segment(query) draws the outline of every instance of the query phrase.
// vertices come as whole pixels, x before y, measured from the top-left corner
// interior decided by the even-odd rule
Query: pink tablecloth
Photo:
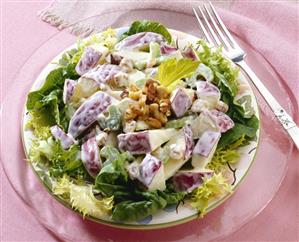
[[[51,36],[56,33],[57,30],[40,21],[36,16],[36,12],[46,6],[49,2],[37,2],[33,3],[27,2],[21,2],[15,3],[7,1],[3,3],[2,17],[3,27],[2,36],[3,46],[2,61],[3,59],[2,71],[1,102],[11,85],[11,81],[18,70],[34,50]],[[258,216],[237,232],[226,238],[226,241],[299,241],[298,218],[298,185],[299,176],[298,161],[295,160],[295,152],[290,160],[289,169],[286,177],[278,193],[266,209]],[[8,181],[1,167],[1,233],[0,241],[54,241],[56,238],[37,221],[13,190]]]

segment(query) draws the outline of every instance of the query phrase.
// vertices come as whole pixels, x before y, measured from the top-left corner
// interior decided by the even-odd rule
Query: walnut
[[[159,111],[159,105],[157,103],[153,103],[149,105],[150,116],[151,116],[158,120],[163,124],[166,124],[168,119],[167,119],[166,115]]]
[[[164,99],[169,98],[170,95],[167,89],[168,88],[163,87],[165,86],[158,85],[156,89],[157,89],[157,97],[160,99]]]
[[[155,80],[149,79],[146,83],[144,88],[142,90],[138,88],[135,84],[130,84],[128,96],[132,99],[138,102],[138,103],[129,107],[129,111],[126,112],[125,116],[125,120],[137,119],[144,122],[152,128],[159,128],[166,124],[168,120],[167,117],[171,115],[170,102],[170,95],[166,88],[162,86]]]
[[[127,120],[132,120],[136,118],[138,116],[137,113],[133,112],[132,108],[128,108],[125,113],[124,115],[124,119]]]
[[[151,117],[146,120],[145,121],[146,123],[152,127],[157,129],[162,127],[162,123],[157,119]]]
[[[159,102],[159,110],[167,116],[170,116],[171,114],[171,109],[170,111],[171,105],[170,100],[168,99],[161,99]]]

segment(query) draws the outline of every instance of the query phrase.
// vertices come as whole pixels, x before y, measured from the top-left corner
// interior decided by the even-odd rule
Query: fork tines
[[[201,29],[206,39],[211,45],[215,45],[218,46],[223,45],[228,51],[232,49],[233,48],[237,48],[239,47],[226,27],[220,18],[211,2],[209,2],[209,7],[207,4],[203,4],[203,8],[200,6],[198,6],[199,14],[198,12],[194,7],[193,9],[194,13],[199,23]]]

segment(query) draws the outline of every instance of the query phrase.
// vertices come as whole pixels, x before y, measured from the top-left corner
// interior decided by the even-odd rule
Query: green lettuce
[[[251,103],[247,96],[246,100],[242,100],[238,101],[234,99],[239,91],[239,84],[238,80],[239,74],[239,68],[234,66],[230,61],[223,57],[221,48],[214,50],[207,45],[205,41],[201,40],[198,43],[200,48],[198,48],[197,54],[200,59],[200,61],[210,68],[214,74],[214,78],[213,83],[216,84],[221,91],[221,100],[225,102],[229,107],[227,114],[231,117],[235,124],[235,126],[230,130],[222,135],[218,145],[218,147],[224,147],[231,144],[235,142],[239,139],[244,135],[247,141],[253,140],[255,138],[259,125],[259,121],[252,111],[248,106]]]
[[[221,92],[225,92],[229,91],[230,95],[233,97],[235,97],[238,91],[238,84],[237,80],[239,73],[239,68],[233,66],[230,61],[223,57],[221,47],[215,50],[209,47],[204,40],[199,40],[198,44],[201,48],[196,52],[201,62],[207,66],[213,71],[214,75],[213,82],[220,88]]]
[[[137,221],[146,218],[146,217],[155,213],[159,210],[162,209],[168,205],[175,204],[179,202],[185,197],[186,193],[182,192],[175,193],[168,190],[162,191],[157,190],[149,192],[136,191],[132,192],[132,197],[131,195],[132,200],[128,200],[122,201],[115,205],[112,214],[112,219],[119,222],[128,221]]]
[[[90,179],[86,171],[80,158],[80,147],[77,145],[72,145],[68,150],[64,150],[61,146],[60,142],[55,140],[51,137],[44,139],[33,139],[29,154],[29,158],[31,162],[40,163],[46,164],[49,168],[50,175],[53,177],[62,177],[64,173],[72,177],[83,179]],[[50,132],[48,130],[47,134]]]
[[[142,20],[144,21],[136,21],[132,23],[128,31],[127,31],[119,38],[122,39],[123,39],[131,35],[142,32],[152,32],[160,34],[165,38],[168,43],[171,43],[172,39],[171,35],[165,26],[164,26],[160,23],[152,21],[146,20]]]

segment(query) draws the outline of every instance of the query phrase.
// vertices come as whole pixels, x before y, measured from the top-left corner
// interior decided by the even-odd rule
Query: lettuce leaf
[[[168,190],[164,191],[155,190],[157,191],[146,192],[138,191],[134,191],[132,195],[132,200],[126,200],[116,204],[113,210],[112,215],[112,219],[119,222],[128,221],[137,221],[146,218],[146,217],[155,213],[159,210],[165,207],[170,204],[175,204],[182,200],[186,194],[182,192],[175,193]]]
[[[132,23],[128,31],[127,31],[119,38],[122,39],[123,39],[131,35],[142,32],[152,32],[160,34],[165,38],[168,43],[171,43],[172,39],[171,35],[168,31],[167,28],[160,23],[152,21],[146,20],[142,20],[144,21],[136,21]]]
[[[223,195],[227,193],[231,193],[232,191],[231,186],[227,181],[225,177],[220,173],[216,174],[210,178],[204,178],[204,183],[199,187],[192,191],[190,199],[190,202],[191,206],[197,209],[199,213],[200,217],[203,217],[206,212],[206,210],[208,207],[209,203],[212,199]]]
[[[52,177],[62,177],[64,173],[72,177],[80,179],[90,179],[90,178],[86,171],[80,158],[80,147],[77,145],[72,145],[68,150],[64,150],[61,146],[60,141],[55,141],[52,137],[44,139],[36,139],[32,141],[32,145],[29,154],[29,158],[31,162],[39,163],[40,162],[46,164],[49,168],[49,172]]]
[[[201,62],[207,66],[212,70],[214,74],[214,78],[213,82],[220,88],[221,92],[229,90],[230,96],[235,97],[238,91],[238,85],[237,78],[239,74],[239,68],[232,65],[230,61],[223,57],[221,48],[216,49],[210,48],[204,40],[199,40],[198,44],[201,48],[196,52]]]
[[[57,124],[61,125],[66,130],[68,123],[65,122],[65,112],[63,112],[65,106],[62,100],[62,97],[64,82],[66,78],[75,79],[79,77],[75,72],[75,65],[70,64],[65,67],[61,67],[54,70],[49,73],[43,85],[39,90],[31,92],[28,94],[26,106],[29,112],[39,113],[39,117],[50,126]]]
[[[53,187],[53,194],[61,196],[68,197],[72,208],[78,211],[84,215],[82,216],[88,215],[93,216],[98,218],[102,218],[110,214],[112,210],[113,206],[113,196],[100,199],[95,198],[94,194],[93,194],[91,185],[78,185],[73,183],[67,175],[64,175]]]
[[[239,68],[234,66],[231,62],[224,57],[221,52],[221,48],[214,50],[209,47],[208,46],[205,41],[201,40],[198,43],[200,48],[197,52],[200,61],[209,67],[213,71],[214,75],[214,79],[213,81],[218,87],[221,91],[221,100],[225,102],[229,107],[227,114],[231,117],[235,124],[234,128],[223,134],[219,142],[218,147],[224,147],[229,145],[235,142],[243,136],[245,135],[246,140],[249,141],[254,139],[256,135],[256,132],[259,126],[259,121],[254,114],[253,110],[249,109],[248,105],[252,104],[250,99],[249,101],[247,96],[245,100],[236,101],[235,98],[239,91],[239,84],[238,80],[239,74]]]
[[[183,78],[190,77],[194,72],[197,68],[200,62],[185,58],[181,59],[172,58],[163,62],[158,68],[158,72],[156,76],[154,78],[159,80],[159,81],[163,86],[168,87],[169,91],[171,91],[175,89],[177,85],[181,84],[179,83],[184,83],[182,80]]]

